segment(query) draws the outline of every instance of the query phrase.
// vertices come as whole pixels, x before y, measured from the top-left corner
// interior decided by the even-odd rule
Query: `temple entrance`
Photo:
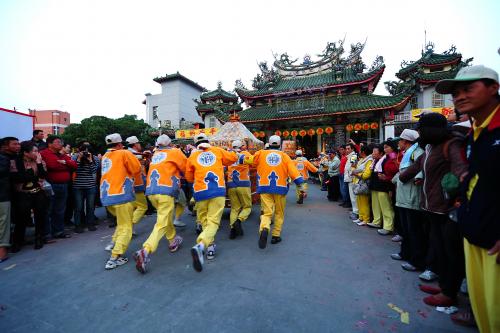
[[[297,136],[296,139],[297,145],[297,149],[304,148],[302,149],[305,153],[305,157],[309,159],[317,157],[317,135],[316,135],[311,136],[307,135],[303,137]]]
[[[353,131],[351,132],[350,133],[350,139],[351,139],[357,144],[361,143],[359,142],[363,142],[367,143],[368,141],[368,131]]]

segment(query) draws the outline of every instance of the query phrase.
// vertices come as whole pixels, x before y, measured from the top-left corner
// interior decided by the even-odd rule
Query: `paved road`
[[[176,254],[168,253],[166,241],[162,243],[154,256],[148,274],[140,275],[132,262],[113,271],[105,271],[104,266],[108,253],[103,250],[113,231],[102,223],[97,232],[74,235],[72,239],[62,240],[35,252],[29,245],[0,266],[0,332],[274,332],[478,332],[453,325],[449,317],[422,303],[416,274],[402,271],[398,263],[388,257],[398,246],[370,229],[356,226],[348,220],[346,210],[326,201],[325,194],[312,184],[309,197],[303,206],[296,206],[292,191],[288,195],[288,205],[282,243],[261,250],[257,247],[259,206],[245,224],[245,237],[238,240],[228,240],[227,211],[218,234],[218,252],[216,260],[205,265],[202,274],[192,270],[189,249],[195,241],[194,218],[188,215],[183,218],[190,225],[180,233],[185,241],[183,248]],[[133,240],[128,253],[139,248],[154,224],[154,216],[144,219],[136,228],[139,235]],[[402,323],[397,312],[388,307],[389,302],[410,314],[410,324]]]

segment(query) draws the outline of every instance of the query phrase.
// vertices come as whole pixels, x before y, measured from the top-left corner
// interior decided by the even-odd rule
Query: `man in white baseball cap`
[[[249,165],[236,163],[229,166],[227,172],[227,192],[231,203],[230,222],[230,231],[229,238],[233,239],[244,234],[242,226],[243,222],[246,221],[251,212],[252,206],[250,172]],[[251,156],[251,154],[247,151],[244,143],[240,140],[233,140],[232,145],[233,151],[235,151],[241,159]]]
[[[146,161],[143,158],[142,152],[142,148],[141,144],[139,140],[136,136],[132,136],[125,139],[129,151],[140,161],[141,165],[141,175],[134,180],[134,188],[136,195],[136,199],[134,203],[133,224],[137,224],[145,214],[148,208],[147,200],[145,195],[146,169],[145,165]]]
[[[100,196],[103,206],[107,207],[110,212],[117,217],[117,225],[111,248],[112,252],[110,258],[105,265],[105,269],[113,269],[128,262],[128,259],[124,256],[130,242],[132,235],[132,224],[135,196],[133,184],[136,177],[140,177],[141,173],[141,165],[137,158],[129,151],[124,149],[122,138],[118,133],[107,135],[105,139],[108,149],[101,162],[101,167]]]
[[[473,119],[472,130],[469,135],[466,148],[468,164],[468,173],[461,183],[462,200],[458,213],[458,223],[465,239],[464,244],[467,282],[473,313],[480,332],[500,332],[500,317],[498,313],[498,307],[493,306],[500,298],[500,229],[499,224],[500,208],[498,201],[498,195],[500,178],[498,174],[498,166],[500,162],[500,102],[498,73],[487,67],[480,65],[461,69],[454,80],[441,80],[436,87],[436,91],[444,94],[448,93],[452,95],[455,108],[459,114],[466,114]],[[470,316],[458,314],[451,317],[457,323],[465,323]]]
[[[304,157],[302,150],[296,150],[295,155],[297,156],[294,160],[295,165],[301,174],[304,180],[303,184],[296,185],[296,192],[297,204],[303,204],[304,199],[307,197],[307,192],[308,188],[307,184],[307,180],[309,177],[309,172],[317,173],[318,169]]]

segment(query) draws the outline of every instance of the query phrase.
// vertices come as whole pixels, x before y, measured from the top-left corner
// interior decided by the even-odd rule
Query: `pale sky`
[[[219,79],[226,90],[233,90],[235,79],[241,79],[247,87],[251,87],[251,80],[258,72],[257,61],[273,61],[272,53],[288,52],[291,58],[301,58],[308,53],[315,59],[328,43],[346,37],[346,45],[367,40],[363,58],[368,68],[377,54],[384,57],[386,69],[375,93],[387,94],[382,82],[394,79],[402,60],[418,60],[424,41],[424,29],[439,54],[454,44],[464,58],[474,57],[473,64],[483,64],[500,72],[500,19],[500,1],[402,1],[188,1],[152,1],[0,0],[0,107],[14,108],[26,113],[28,109],[58,109],[70,112],[72,123],[93,115],[116,117],[134,113],[145,119],[144,93],[160,93],[160,86],[152,78],[177,71],[209,89],[214,89]]]

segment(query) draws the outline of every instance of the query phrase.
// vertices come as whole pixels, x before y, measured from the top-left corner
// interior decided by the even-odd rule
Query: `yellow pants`
[[[390,193],[377,191],[372,191],[371,194],[372,205],[373,215],[373,224],[380,226],[382,225],[382,218],[383,220],[383,228],[389,231],[393,231],[394,212],[389,194]]]
[[[202,225],[203,229],[202,233],[197,237],[197,243],[203,242],[206,248],[213,243],[217,232],[225,205],[225,197],[216,197],[210,199],[199,201],[197,203],[197,215]]]
[[[144,192],[136,192],[135,195],[136,199],[133,203],[134,207],[133,218],[133,224],[135,224],[139,222],[146,212],[148,208],[147,200],[145,195]]]
[[[235,223],[238,218],[242,223],[247,219],[251,212],[252,206],[251,190],[250,187],[237,187],[228,189],[228,196],[231,202],[230,223],[231,227]]]
[[[170,241],[172,241],[176,235],[176,231],[173,222],[174,198],[168,195],[157,194],[153,195],[150,195],[149,198],[152,204],[157,210],[157,220],[153,229],[148,239],[144,242],[143,247],[145,249],[150,253],[155,252],[160,240],[165,236]]]
[[[186,208],[182,205],[178,203],[176,203],[175,206],[175,219],[179,219],[183,213],[185,209]]]
[[[264,194],[260,194],[261,202],[263,213],[261,216],[261,221],[259,231],[266,229],[270,230],[271,221],[274,213],[274,227],[272,231],[272,236],[279,237],[281,233],[283,222],[284,224],[284,215],[286,204],[286,196],[284,195],[262,193]]]
[[[108,207],[108,209],[112,214],[116,216],[117,220],[117,225],[113,236],[113,240],[115,244],[112,252],[112,256],[115,257],[121,255],[125,253],[132,237],[132,219],[134,207],[132,201],[127,203],[121,204]]]
[[[370,196],[367,194],[361,194],[356,196],[357,203],[358,207],[359,219],[364,222],[369,223],[370,221]]]
[[[467,285],[473,311],[478,328],[481,333],[493,333],[500,332],[500,265],[496,263],[496,258],[497,254],[491,256],[487,254],[487,250],[471,244],[464,238],[464,247],[466,266]]]
[[[300,198],[300,193],[301,191],[307,194],[308,186],[309,185],[305,182],[304,182],[300,185],[296,185],[296,199],[299,200]]]

